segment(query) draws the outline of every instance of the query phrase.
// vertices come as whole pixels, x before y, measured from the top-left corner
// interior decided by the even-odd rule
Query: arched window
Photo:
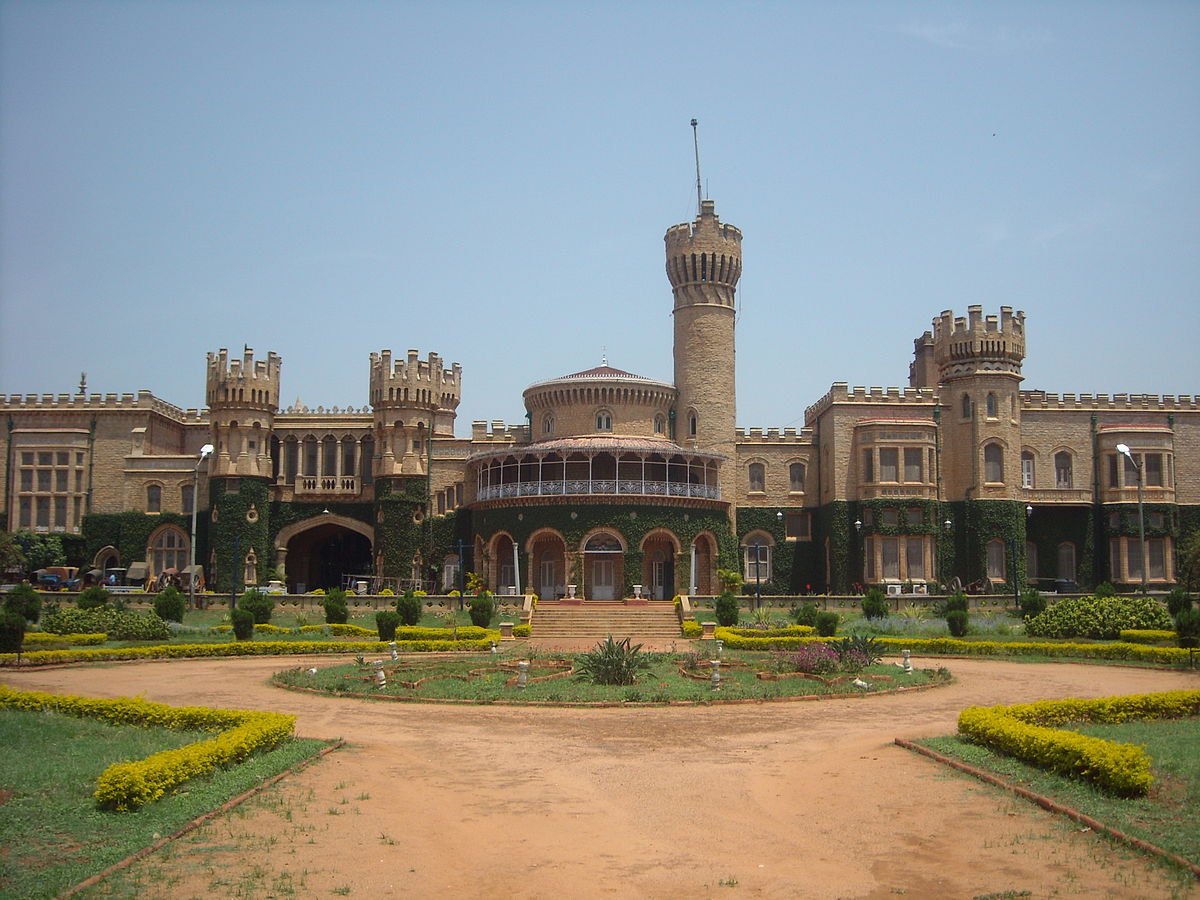
[[[989,392],[986,397],[986,414],[987,418],[995,418],[997,415],[997,404],[996,397],[994,393]]]
[[[1073,486],[1073,462],[1071,453],[1064,450],[1055,454],[1056,489],[1071,489]]]
[[[318,473],[317,469],[318,461],[318,444],[315,436],[309,435],[304,439],[303,446],[303,469],[301,474],[305,476],[316,476]]]
[[[660,414],[655,416],[654,423],[654,434],[664,434],[666,429],[666,418]]]
[[[696,437],[698,432],[698,419],[696,414],[694,411],[689,413],[688,422],[688,432],[690,437]]]
[[[151,536],[148,554],[152,577],[172,568],[181,571],[188,565],[188,538],[178,526],[166,526]]]
[[[147,486],[146,493],[146,504],[147,512],[152,513],[157,513],[161,512],[162,502],[162,485],[152,484]]]
[[[553,415],[546,415],[543,419],[543,435],[551,435],[554,433],[555,425],[555,421]]]
[[[985,481],[989,483],[1000,483],[1004,482],[1003,465],[1003,449],[998,443],[990,443],[984,449]]]
[[[1032,489],[1035,483],[1035,465],[1033,453],[1029,451],[1023,451],[1021,455],[1021,482],[1023,488]]]
[[[257,585],[258,581],[257,572],[257,557],[252,547],[245,557],[244,563],[243,584],[250,586]]]
[[[337,447],[337,440],[331,435],[327,435],[322,442],[321,467],[321,476],[332,476],[337,474],[337,464],[338,460]]]
[[[597,412],[595,419],[596,431],[612,431],[613,425],[611,412],[606,410],[602,410]]]
[[[764,531],[755,531],[748,534],[743,541],[744,575],[745,580],[748,585],[757,585],[771,580],[771,558],[773,543],[772,535]]]
[[[803,463],[793,463],[789,465],[789,490],[792,492],[803,492],[805,488],[806,469]]]
[[[972,412],[972,405],[971,400],[968,394],[963,394],[961,402],[961,414],[963,418],[971,418]]]
[[[765,466],[761,463],[751,463],[748,467],[748,472],[749,490],[752,492],[763,492],[765,489]]]

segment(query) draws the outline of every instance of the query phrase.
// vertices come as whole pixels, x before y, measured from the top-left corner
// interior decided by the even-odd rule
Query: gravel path
[[[674,708],[583,709],[436,706],[337,699],[282,691],[265,683],[272,671],[300,664],[296,659],[245,658],[0,672],[0,679],[15,687],[96,696],[141,695],[160,702],[277,710],[297,715],[299,736],[347,739],[351,744],[138,866],[144,897],[648,897],[954,898],[1003,897],[1192,897],[1196,886],[1050,814],[893,745],[891,740],[950,734],[963,706],[1200,687],[1200,674],[1069,664],[1029,664],[974,660],[925,661],[950,667],[958,682],[948,687],[904,695],[833,701]]]

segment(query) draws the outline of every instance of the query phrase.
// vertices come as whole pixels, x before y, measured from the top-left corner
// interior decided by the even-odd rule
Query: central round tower
[[[742,267],[741,249],[742,233],[737,227],[719,222],[713,200],[702,200],[696,221],[674,226],[665,233],[666,269],[674,293],[674,381],[678,394],[672,436],[679,444],[725,455],[733,462],[736,420],[735,355],[735,294]],[[722,496],[732,501],[733,466],[722,466]]]

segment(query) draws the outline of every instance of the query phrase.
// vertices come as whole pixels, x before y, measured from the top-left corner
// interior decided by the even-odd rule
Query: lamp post
[[[193,491],[192,498],[191,539],[189,551],[189,598],[190,606],[194,609],[196,604],[195,593],[196,574],[195,570],[198,497],[198,481],[199,469],[208,456],[213,452],[214,448],[212,444],[205,444],[200,448],[199,457],[194,468]]]
[[[1145,531],[1143,490],[1144,484],[1143,463],[1135,458],[1127,444],[1121,443],[1116,445],[1116,450],[1127,458],[1134,465],[1137,475],[1137,494],[1139,526],[1141,589],[1143,595],[1148,593],[1148,563]]]

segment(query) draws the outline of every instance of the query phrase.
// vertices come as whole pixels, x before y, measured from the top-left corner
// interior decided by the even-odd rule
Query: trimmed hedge
[[[906,638],[881,636],[874,639],[889,652],[897,653],[903,649],[923,654],[965,656],[1038,656],[1066,658],[1120,660],[1180,665],[1189,661],[1189,650],[1173,647],[1145,646],[1132,643],[1099,643],[1089,644],[985,641],[964,641],[951,638]],[[756,650],[783,650],[794,649],[808,642],[828,639],[820,637],[797,637],[759,638],[742,636],[737,632],[745,630],[717,627],[715,637],[725,641],[725,646],[731,649]]]
[[[43,632],[27,632],[24,637],[24,646],[43,644],[59,644],[64,643],[76,646],[93,646],[105,643],[108,639],[108,635],[104,633],[59,634]]]
[[[1102,698],[1094,700],[1066,699],[1008,706],[970,707],[960,713],[958,725],[960,734],[967,739],[1055,773],[1088,779],[1104,790],[1122,796],[1146,795],[1153,782],[1149,757],[1140,746],[1114,742],[1062,730],[1061,726],[1076,722],[1111,723],[1139,720],[1189,717],[1200,714],[1200,690],[1192,690]]]
[[[277,656],[355,653],[386,653],[389,648],[387,641],[244,641],[230,643],[158,645],[126,648],[86,648],[63,650],[34,651],[19,655],[22,666],[31,666],[94,661],[253,656]],[[491,639],[479,640],[414,640],[397,642],[399,652],[490,651]],[[0,667],[17,665],[18,655],[14,653],[0,654]]]
[[[220,766],[239,762],[259,750],[269,749],[291,737],[296,717],[277,713],[214,709],[199,707],[174,707],[133,698],[99,699],[12,690],[0,684],[0,706],[29,710],[51,709],[64,714],[97,719],[113,723],[152,726],[177,730],[198,730],[219,732],[215,737],[180,748],[161,752],[139,761],[116,763],[108,767],[99,777],[94,797],[100,807],[121,811],[134,809],[159,799],[169,790],[192,778],[208,773]]]
[[[1125,629],[1120,632],[1120,640],[1125,642],[1143,644],[1152,644],[1168,642],[1174,642],[1176,635],[1174,631],[1155,629]]]

